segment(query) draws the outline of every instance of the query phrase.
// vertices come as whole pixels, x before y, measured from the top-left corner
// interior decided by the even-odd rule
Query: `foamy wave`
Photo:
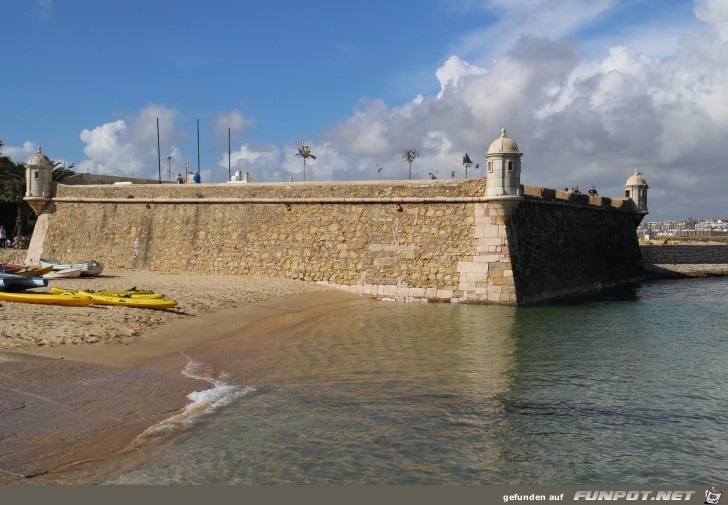
[[[241,387],[228,384],[229,374],[222,374],[215,378],[212,366],[193,360],[183,353],[189,360],[182,372],[187,377],[206,381],[211,383],[213,387],[209,389],[190,393],[187,397],[190,401],[181,412],[164,420],[149,428],[137,437],[135,444],[149,436],[184,428],[192,424],[202,416],[209,414],[239,398],[257,390],[253,386]]]

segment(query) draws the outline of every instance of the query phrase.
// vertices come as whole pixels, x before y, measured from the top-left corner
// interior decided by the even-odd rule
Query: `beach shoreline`
[[[209,388],[209,383],[181,374],[189,360],[184,352],[242,331],[259,339],[348,306],[371,302],[367,298],[305,282],[250,277],[115,271],[101,277],[57,282],[60,286],[85,290],[118,289],[134,287],[162,292],[180,303],[175,310],[157,311],[119,306],[64,307],[4,302],[1,307],[0,379],[0,484],[53,484],[94,483],[110,460],[124,452],[137,437],[151,426],[182,411],[189,402],[187,394]]]

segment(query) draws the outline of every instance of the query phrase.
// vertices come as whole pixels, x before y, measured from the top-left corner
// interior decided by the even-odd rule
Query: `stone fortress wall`
[[[728,264],[728,245],[643,245],[641,248],[644,264]]]
[[[182,184],[138,184],[133,181],[78,181],[81,185],[51,183],[52,162],[39,150],[27,162],[25,199],[39,215],[26,260],[35,263],[42,257],[71,262],[95,259],[112,268],[268,276],[317,282],[382,299],[530,305],[561,297],[580,296],[645,278],[635,229],[647,212],[647,183],[637,170],[625,183],[625,198],[594,197],[520,185],[522,153],[503,128],[500,136],[491,143],[486,154],[485,177],[463,180],[270,183]]]
[[[632,199],[591,196],[535,187],[524,186],[525,200],[517,207],[508,227],[510,245],[519,304],[528,305],[561,298],[593,294],[602,290],[642,280],[644,276],[636,227],[643,214],[638,213]]]
[[[384,299],[533,305],[551,299],[597,292],[603,288],[639,280],[642,276],[640,251],[635,230],[636,207],[631,199],[592,197],[527,186],[520,188],[523,197],[514,212],[496,198],[484,197],[486,177],[465,180],[211,184],[54,185],[52,201],[41,211],[28,254],[29,262],[42,257],[65,261],[98,259],[109,268],[270,276],[324,283],[360,294]]]

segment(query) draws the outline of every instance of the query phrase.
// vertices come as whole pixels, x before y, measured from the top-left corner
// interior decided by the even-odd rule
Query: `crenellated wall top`
[[[57,202],[109,201],[133,203],[143,201],[152,201],[160,203],[188,202],[211,203],[329,203],[426,202],[485,201],[486,177],[471,179],[412,181],[319,182],[220,184],[182,184],[72,185],[55,184],[53,200]],[[523,197],[528,201],[536,203],[564,205],[625,212],[639,212],[631,199],[619,197],[612,198],[579,194],[570,194],[564,191],[534,186],[523,186]]]

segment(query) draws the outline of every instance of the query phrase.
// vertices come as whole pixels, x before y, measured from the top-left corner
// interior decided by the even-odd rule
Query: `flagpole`
[[[159,182],[161,185],[161,152],[160,148],[159,127],[159,120],[157,117],[156,119],[157,134],[158,154],[158,158],[159,178]]]

